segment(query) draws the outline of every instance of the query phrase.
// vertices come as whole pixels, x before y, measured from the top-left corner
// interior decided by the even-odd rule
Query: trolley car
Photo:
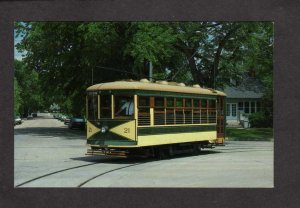
[[[167,155],[172,155],[177,152],[192,151],[198,152],[203,148],[210,148],[217,144],[223,144],[225,136],[225,118],[224,114],[225,94],[217,90],[202,88],[198,85],[186,86],[182,83],[162,81],[151,82],[146,79],[138,81],[119,81],[97,84],[87,88],[86,104],[87,122],[87,144],[89,148],[86,155],[109,155],[122,157],[126,157],[132,155],[151,155],[161,158]]]

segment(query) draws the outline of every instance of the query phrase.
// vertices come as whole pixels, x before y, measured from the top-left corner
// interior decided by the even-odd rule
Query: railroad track
[[[81,187],[91,181],[102,176],[107,174],[121,169],[128,168],[134,166],[140,165],[144,163],[136,163],[134,164],[133,164],[117,168],[107,171],[104,172],[95,176],[91,177],[91,178],[86,180],[78,185],[77,187]]]
[[[89,164],[77,166],[72,167],[63,169],[45,174],[34,178],[21,183],[16,186],[16,188],[19,188],[25,185],[38,180],[49,177],[50,176],[64,172],[80,168],[84,168],[84,167],[96,165],[101,163],[97,162],[94,162]],[[83,181],[78,185],[75,187],[81,187],[93,180],[109,173],[134,166],[140,165],[145,163],[149,161],[144,161],[146,162],[135,163],[128,165],[123,166],[121,167],[113,168],[96,175],[94,175],[91,177]]]

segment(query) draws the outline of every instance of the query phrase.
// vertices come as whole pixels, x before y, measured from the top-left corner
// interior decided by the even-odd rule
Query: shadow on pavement
[[[134,157],[124,158],[120,158],[105,156],[91,156],[81,157],[71,158],[72,160],[76,160],[88,162],[101,163],[120,164],[125,164],[144,163],[156,161],[162,161],[173,160],[181,158],[185,158],[198,156],[201,157],[201,155],[205,155],[212,154],[221,153],[221,152],[209,150],[204,150],[200,152],[202,153],[197,154],[197,155],[190,153],[179,154],[172,157],[173,158],[168,158],[160,160],[159,159],[148,157],[150,158]]]
[[[39,136],[42,138],[40,139],[47,137],[49,138],[54,137],[60,137],[63,139],[86,139],[86,132],[83,130],[71,130],[67,128],[53,127],[29,127],[31,128],[18,129],[14,129],[14,135],[26,135],[26,134],[35,136]]]

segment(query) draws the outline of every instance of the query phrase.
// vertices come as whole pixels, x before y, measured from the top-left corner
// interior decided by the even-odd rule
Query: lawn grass
[[[273,129],[271,128],[248,128],[244,129],[240,128],[227,128],[226,130],[226,134],[227,140],[232,141],[270,141],[274,138],[273,135]]]

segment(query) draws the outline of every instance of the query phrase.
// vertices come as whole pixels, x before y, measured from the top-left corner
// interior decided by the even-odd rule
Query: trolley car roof
[[[96,84],[87,88],[87,91],[92,91],[113,90],[138,90],[153,91],[174,92],[180,93],[199,94],[221,96],[226,96],[226,94],[220,91],[214,90],[212,89],[202,88],[198,85],[188,86],[186,86],[182,83],[170,82],[162,81],[158,81],[154,83],[147,80],[142,80],[140,81],[119,81],[111,82]]]

